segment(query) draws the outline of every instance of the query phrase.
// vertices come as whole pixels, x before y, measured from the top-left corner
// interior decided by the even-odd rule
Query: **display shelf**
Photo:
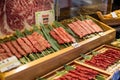
[[[95,66],[95,63],[94,66],[93,65],[88,64],[84,62],[87,61],[87,60],[85,60],[83,57],[80,57],[75,60],[75,62],[80,63],[80,64],[86,64],[87,66],[90,66],[101,70],[102,69],[103,71],[106,71],[107,73],[113,74],[120,67],[119,62],[120,59],[119,59],[115,57],[115,54],[114,54],[114,58],[115,58],[114,60],[115,60],[115,62],[110,63],[110,60],[109,63],[111,64],[107,67],[106,68],[100,68],[100,66],[98,67],[98,66]],[[93,55],[93,57],[90,59],[91,60],[93,59],[93,57],[96,57],[96,55],[101,55],[99,53],[101,53],[101,54],[104,53],[105,51],[113,49],[112,50],[120,51],[120,49],[113,46],[110,46],[110,45],[103,45],[93,50],[92,50],[90,52],[86,53],[86,56],[90,56],[90,55]],[[99,57],[97,56],[97,58],[95,58],[95,60],[97,62],[100,62],[96,60],[99,59],[101,60],[101,57]],[[109,59],[110,58],[111,60],[113,61],[113,58],[111,59],[111,57],[110,56],[105,58],[105,59]],[[96,52],[97,54],[92,54],[92,52]],[[116,56],[118,56],[117,54]],[[110,55],[110,54],[109,55]],[[88,60],[89,61],[89,60]],[[107,65],[108,65],[108,64]]]
[[[115,38],[116,33],[115,29],[112,28],[103,23],[98,21],[95,19],[91,17],[89,17],[93,20],[100,26],[102,27],[102,28],[105,32],[101,33],[103,34],[97,35],[96,36],[89,39],[87,39],[83,41],[79,42],[80,46],[76,48],[74,48],[71,46],[56,52],[39,59],[36,60],[28,63],[24,65],[22,65],[19,67],[9,71],[8,72],[0,73],[0,79],[3,80],[30,80],[34,79],[39,76],[42,76],[51,71],[71,61],[80,56],[80,53],[85,53],[105,43],[108,43],[114,40]]]
[[[88,69],[92,69],[93,71],[97,71],[99,75],[100,75],[104,76],[105,80],[107,80],[110,76],[112,74],[110,74],[103,70],[93,67],[83,63],[79,63],[75,61],[73,61],[71,62],[66,64],[66,65],[75,67],[76,66],[81,66]],[[62,75],[57,76],[59,75],[56,75],[56,72],[60,72],[65,70],[65,66],[62,66],[52,71],[41,77],[41,78],[49,80],[57,79]],[[70,71],[72,71],[71,69]],[[68,71],[69,73],[69,70]],[[67,72],[66,73],[67,75]]]
[[[108,25],[113,26],[120,25],[120,18],[119,17],[115,18],[104,18],[103,14],[99,11],[96,13],[101,21]]]

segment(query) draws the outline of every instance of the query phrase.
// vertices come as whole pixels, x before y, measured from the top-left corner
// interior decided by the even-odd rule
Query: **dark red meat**
[[[35,13],[41,11],[51,10],[52,8],[53,0],[11,0],[13,1],[9,0],[1,0],[0,3],[0,27],[1,25],[0,29],[2,33],[3,31],[3,34],[7,34],[12,32],[18,29],[21,30],[25,28],[27,24],[27,28],[29,25],[29,27],[34,24],[35,24]]]
[[[111,65],[113,64],[120,59],[120,51],[109,48],[108,49],[108,50],[95,56],[93,56],[91,60],[87,61],[85,61],[85,63],[90,64],[90,65],[98,67],[102,69],[106,69]]]

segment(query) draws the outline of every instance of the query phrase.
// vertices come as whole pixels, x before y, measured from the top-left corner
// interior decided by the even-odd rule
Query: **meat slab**
[[[53,0],[0,0],[0,34],[5,35],[3,34],[8,34],[12,33],[16,30],[18,29],[21,30],[25,28],[30,28],[31,25],[35,24],[35,12],[43,11],[47,10],[51,10],[52,8]]]

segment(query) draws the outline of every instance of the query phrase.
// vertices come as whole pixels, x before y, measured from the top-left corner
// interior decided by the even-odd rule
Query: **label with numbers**
[[[1,61],[0,62],[0,72],[4,72],[16,67],[18,67],[20,64],[21,66],[21,64],[17,58],[15,57],[17,56],[12,56],[12,57],[5,59]]]
[[[76,48],[80,46],[80,44],[76,42],[71,45],[75,48]]]
[[[118,17],[117,16],[115,12],[111,12],[112,17],[114,18]]]
[[[46,11],[40,11],[35,13],[35,19],[36,25],[39,25],[40,23],[45,24],[52,24],[55,19],[54,15],[55,17],[54,10],[48,10]]]

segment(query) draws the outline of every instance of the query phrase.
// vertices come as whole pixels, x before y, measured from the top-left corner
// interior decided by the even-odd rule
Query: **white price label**
[[[80,44],[76,42],[71,45],[75,48],[76,48],[80,46]]]
[[[112,17],[114,18],[118,17],[117,16],[115,12],[111,12]]]
[[[39,25],[40,23],[45,24],[52,24],[55,19],[55,17],[54,10],[46,10],[48,11],[43,11],[35,12],[35,19],[36,25],[40,26]]]
[[[17,58],[15,57],[17,56],[13,56],[4,60],[0,61],[0,72],[4,72],[16,67],[18,67],[20,64],[21,66],[21,64]]]
[[[100,32],[99,34],[100,36],[104,36],[104,32]]]

